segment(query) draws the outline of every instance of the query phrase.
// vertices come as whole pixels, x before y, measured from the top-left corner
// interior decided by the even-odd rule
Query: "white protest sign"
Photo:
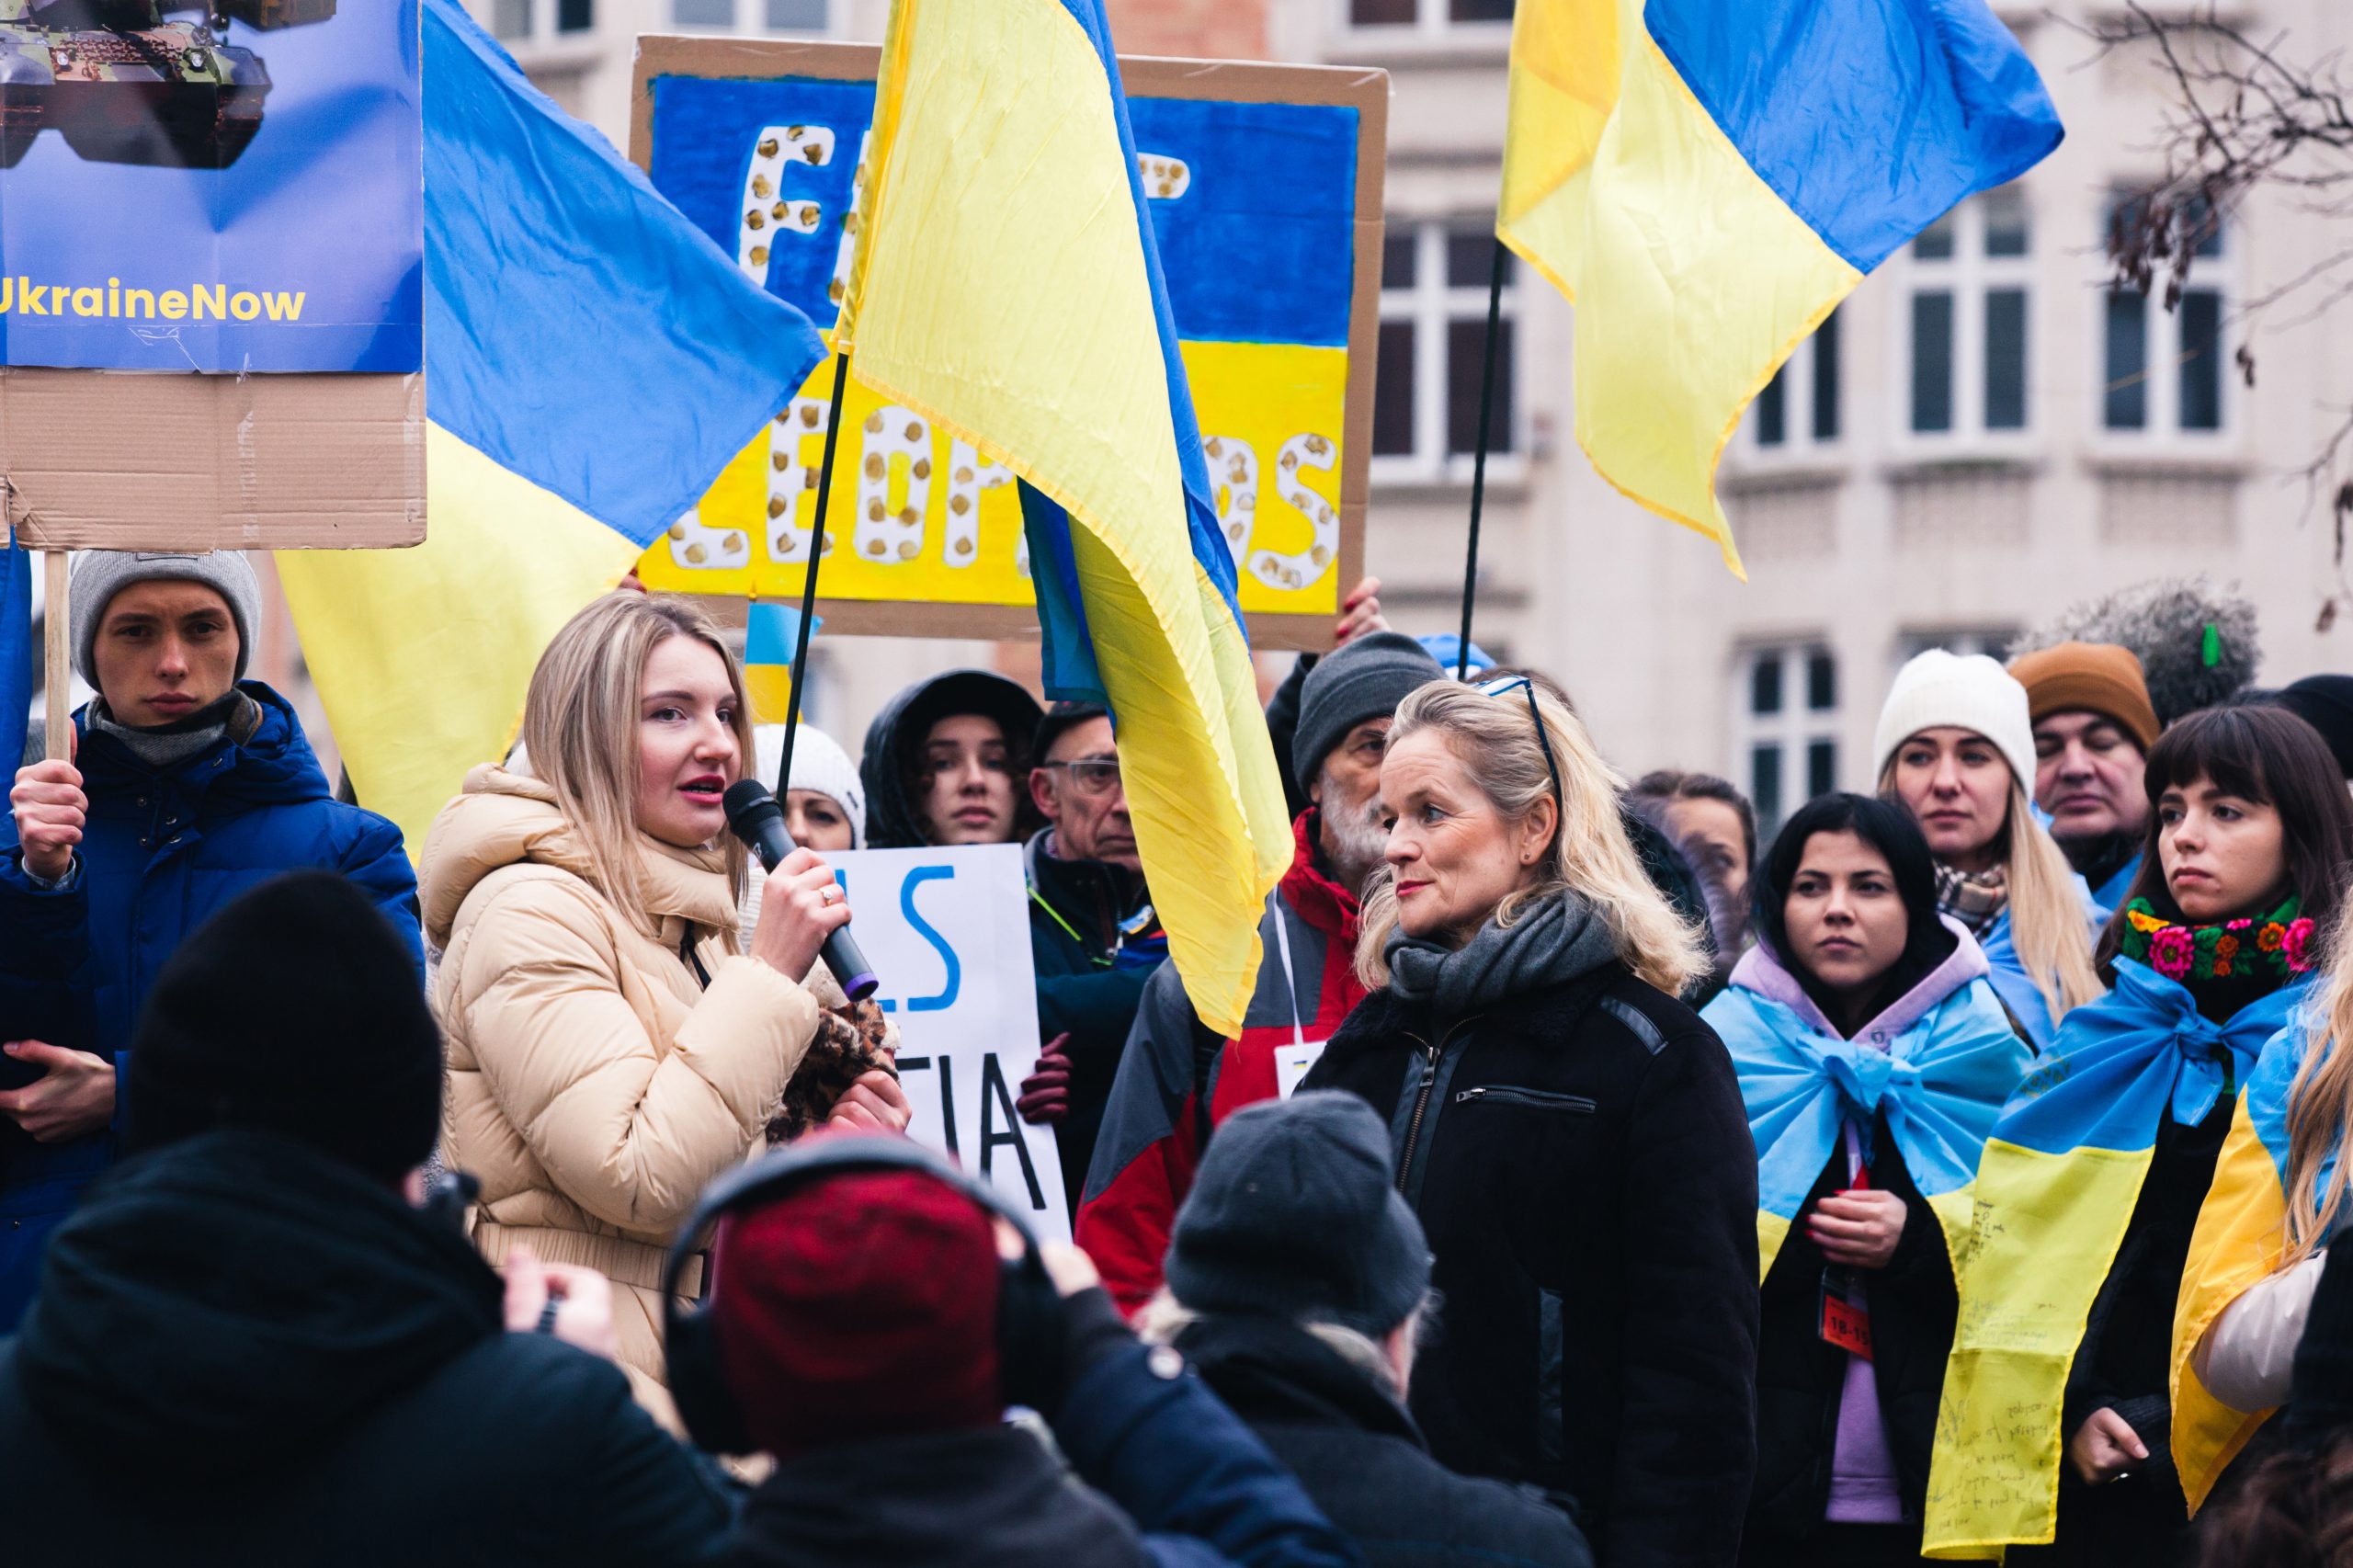
[[[1022,849],[1017,844],[936,848],[880,850],[828,855],[855,912],[852,930],[881,984],[875,997],[901,1032],[898,1072],[915,1117],[908,1133],[993,1187],[1016,1210],[1028,1214],[1041,1239],[1068,1241],[1071,1224],[1053,1131],[1020,1121],[1014,1106],[1019,1085],[1035,1068],[1040,1044]]]

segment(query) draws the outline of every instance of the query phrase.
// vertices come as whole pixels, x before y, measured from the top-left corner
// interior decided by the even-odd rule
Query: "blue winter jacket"
[[[370,894],[416,949],[423,968],[415,880],[397,828],[388,820],[335,800],[289,702],[264,684],[248,680],[239,687],[260,706],[259,724],[241,742],[232,737],[164,769],[150,767],[108,733],[89,732],[86,708],[76,714],[79,766],[91,805],[74,869],[59,886],[43,890],[25,874],[12,819],[0,815],[0,1040],[31,1039],[113,1057],[119,1085],[139,1011],[159,971],[186,935],[236,895],[276,874],[302,867],[340,870]],[[0,1119],[0,1335],[11,1334],[31,1296],[40,1248],[87,1185],[115,1158],[124,1104],[119,1092],[113,1126],[63,1145],[40,1145]],[[268,976],[252,976],[256,1005],[267,1004]]]

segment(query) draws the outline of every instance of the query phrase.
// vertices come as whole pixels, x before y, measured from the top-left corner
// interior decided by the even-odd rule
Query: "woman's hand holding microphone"
[[[804,983],[826,937],[851,921],[851,912],[834,871],[822,858],[805,847],[796,847],[766,877],[758,919],[749,944],[749,953],[797,983]]]
[[[822,858],[805,847],[795,847],[766,878],[757,924],[749,943],[749,954],[797,983],[805,983],[827,937],[852,919],[848,903],[831,869]],[[828,1120],[829,1126],[870,1131],[904,1131],[913,1112],[896,1078],[877,1069],[862,1074],[837,1101]]]

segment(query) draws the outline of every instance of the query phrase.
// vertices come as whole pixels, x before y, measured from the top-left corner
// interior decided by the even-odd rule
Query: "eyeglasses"
[[[1067,761],[1037,764],[1041,768],[1064,770],[1074,792],[1086,797],[1100,797],[1110,793],[1120,783],[1120,765],[1116,759],[1085,758]]]
[[[1487,696],[1500,698],[1517,687],[1522,692],[1544,757],[1558,806],[1565,822],[1565,801],[1561,775],[1546,728],[1534,699],[1534,688],[1531,681],[1524,676],[1511,676],[1477,685],[1475,689]]]

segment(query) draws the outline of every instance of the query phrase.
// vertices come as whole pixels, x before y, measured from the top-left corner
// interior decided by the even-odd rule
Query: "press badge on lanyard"
[[[1864,1285],[1859,1270],[1835,1264],[1824,1267],[1821,1281],[1818,1328],[1821,1339],[1868,1362],[1873,1359],[1870,1321]],[[1861,1158],[1859,1137],[1850,1122],[1844,1131],[1850,1165],[1850,1190],[1868,1190],[1870,1185],[1867,1167]]]
[[[1309,1040],[1305,1036],[1288,939],[1287,922],[1279,909],[1274,922],[1278,947],[1292,1015],[1293,1041],[1276,1050],[1275,1067],[1279,1098],[1289,1099],[1325,1049],[1327,1040]]]

